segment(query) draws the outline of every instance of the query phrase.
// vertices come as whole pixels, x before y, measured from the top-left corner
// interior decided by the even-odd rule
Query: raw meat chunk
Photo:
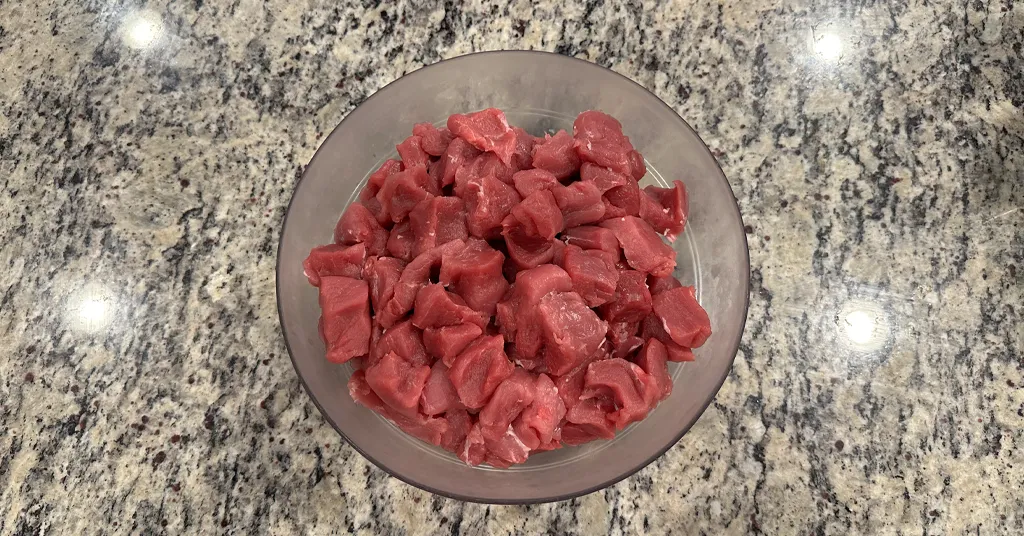
[[[474,324],[483,329],[488,323],[488,319],[466,305],[462,298],[445,290],[441,284],[429,284],[419,290],[415,300],[412,324],[421,329],[449,326],[456,326],[467,323]]]
[[[394,226],[387,240],[386,249],[392,256],[407,262],[411,261],[413,257],[413,253],[416,243],[416,237],[412,231],[410,222],[404,221]]]
[[[552,240],[563,228],[563,217],[553,195],[548,190],[541,190],[533,193],[516,206],[512,208],[511,213],[519,222],[522,226],[523,231],[532,236]]]
[[[559,180],[565,179],[576,173],[580,166],[580,159],[574,148],[574,140],[567,132],[561,130],[553,136],[546,135],[544,141],[538,141],[533,149],[533,167],[551,172]]]
[[[655,338],[651,338],[646,343],[634,362],[642,369],[651,376],[658,388],[659,400],[664,400],[671,394],[673,385],[667,369],[668,352],[665,345]]]
[[[399,259],[391,257],[371,257],[366,262],[363,269],[362,278],[368,282],[371,301],[374,311],[381,311],[387,302],[393,297],[395,287],[406,264]]]
[[[651,294],[653,295],[672,289],[681,287],[682,285],[674,276],[670,275],[661,277],[652,275],[647,277],[647,283]]]
[[[573,292],[560,292],[551,294],[540,300],[536,315],[543,331],[545,346],[545,361],[548,369],[552,374],[559,375],[566,373],[596,351],[603,341],[607,331],[607,324],[599,318],[593,310],[589,309],[581,297]]]
[[[474,423],[471,427],[462,446],[457,454],[459,458],[469,465],[474,466],[481,464],[488,458],[483,436],[478,423]]]
[[[575,245],[569,245],[565,249],[563,267],[573,281],[573,288],[586,302],[589,307],[597,307],[611,300],[615,294],[619,273],[616,269],[614,263],[598,251],[585,251]]]
[[[388,233],[378,222],[372,213],[364,206],[360,204],[352,203],[345,211],[336,225],[334,235],[334,242],[344,245],[364,244],[369,255],[377,256],[384,252],[388,238]]]
[[[602,195],[611,190],[620,187],[629,185],[636,182],[630,176],[618,173],[610,169],[593,164],[589,162],[584,162],[580,169],[580,176],[582,181],[593,183]]]
[[[655,231],[664,234],[671,240],[682,233],[686,222],[688,210],[688,199],[684,184],[677,180],[672,188],[661,188],[649,185],[642,193],[640,211],[640,216],[651,225]]]
[[[600,312],[605,319],[610,322],[623,321],[640,322],[652,312],[652,297],[645,282],[646,276],[641,272],[633,270],[621,270],[619,274],[617,286],[613,299],[601,307]]]
[[[454,191],[457,196],[465,198],[467,185],[471,182],[477,181],[485,177],[492,177],[511,186],[513,182],[514,171],[503,163],[492,153],[483,153],[463,165],[456,171]]]
[[[551,173],[545,170],[539,169],[530,169],[522,171],[516,172],[512,178],[514,186],[521,197],[526,198],[535,192],[543,190],[550,190],[559,185],[557,178]]]
[[[520,202],[519,196],[515,189],[492,176],[487,176],[467,183],[464,198],[468,212],[467,217],[468,230],[471,235],[478,238],[491,239],[498,237],[501,232],[502,221],[510,212],[514,206]]]
[[[483,333],[482,328],[475,324],[469,323],[459,325],[425,329],[423,333],[423,342],[426,349],[429,354],[442,360],[446,366],[451,366],[458,354]]]
[[[695,361],[695,357],[691,349],[677,344],[670,341],[664,343],[665,346],[668,353],[668,361],[677,362],[690,362]]]
[[[453,251],[443,256],[439,280],[442,284],[447,286],[464,299],[470,307],[489,316],[493,315],[498,302],[510,286],[502,274],[503,255],[489,246],[485,241],[473,238],[467,241],[465,248]]]
[[[606,360],[597,361],[589,365],[585,378],[585,387],[582,396],[585,399],[592,395],[601,396],[609,391],[614,399],[614,410],[606,415],[619,431],[629,424],[645,418],[651,406],[661,395],[660,387],[654,379],[637,365],[621,359],[614,358]]]
[[[357,279],[362,277],[362,271],[366,256],[366,248],[362,242],[352,246],[345,246],[334,244],[313,248],[303,264],[305,274],[311,285],[319,287],[321,276],[343,276]]]
[[[637,168],[644,165],[628,139],[623,133],[621,124],[610,116],[601,112],[592,110],[581,113],[574,122],[573,128],[575,141],[574,146],[582,161],[590,162],[602,167],[608,168],[618,173],[639,179],[644,174]]]
[[[413,126],[413,134],[421,138],[420,144],[423,150],[429,155],[439,157],[443,155],[454,137],[454,135],[446,128],[439,129],[431,123],[420,123]]]
[[[572,280],[564,270],[554,265],[542,265],[519,273],[507,299],[497,305],[497,322],[507,340],[514,343],[520,356],[528,358],[537,354],[543,343],[543,332],[536,318],[538,306],[542,298],[553,292],[564,292],[572,290]]]
[[[533,165],[532,151],[538,139],[519,127],[512,127],[516,137],[516,148],[512,158],[511,166],[515,171],[532,169]]]
[[[536,267],[551,261],[553,256],[553,246],[556,241],[542,237],[536,236],[530,232],[528,228],[513,215],[509,215],[502,221],[502,234],[510,257],[515,263],[517,269],[522,270]]]
[[[512,374],[513,368],[504,351],[504,342],[500,335],[489,336],[485,334],[472,343],[456,357],[449,372],[449,376],[462,402],[470,409],[481,408],[485,405],[499,384]]]
[[[430,367],[413,365],[389,351],[374,365],[366,369],[366,382],[377,396],[390,407],[400,413],[409,416],[417,415],[417,409],[421,394],[431,371]]]
[[[429,365],[431,361],[423,344],[421,331],[414,326],[410,320],[404,320],[389,328],[381,334],[379,339],[371,350],[367,360],[367,365],[373,365],[387,353],[393,353],[413,365],[420,366]]]
[[[322,311],[323,337],[327,348],[326,357],[330,362],[343,363],[355,357],[368,354],[371,330],[368,288],[366,281],[340,276],[327,276],[321,278],[319,290],[319,304]]]
[[[409,416],[397,411],[386,405],[372,389],[366,380],[366,371],[358,370],[350,378],[348,385],[350,396],[358,403],[382,415],[394,423],[405,432],[426,442],[440,446],[442,438],[448,431],[449,426],[445,419],[428,417],[418,414]]]
[[[515,132],[510,128],[502,111],[492,108],[464,115],[460,114],[455,114],[449,117],[447,124],[449,130],[457,136],[464,139],[478,149],[495,153],[505,165],[511,165],[512,157],[516,150],[517,141]]]
[[[377,194],[388,178],[402,170],[402,165],[401,161],[389,159],[384,162],[376,171],[371,174],[367,181],[367,190],[371,191],[373,197]]]
[[[621,256],[621,249],[615,235],[611,230],[597,226],[581,226],[567,229],[564,233],[566,244],[578,246],[585,250],[598,250],[607,252],[611,258],[618,260]]]
[[[426,189],[433,186],[434,182],[428,174],[424,166],[412,166],[388,178],[376,197],[381,204],[385,213],[396,223],[406,220],[410,211],[423,199],[437,192],[431,192]]]
[[[621,358],[626,358],[639,348],[644,344],[644,340],[637,336],[641,321],[618,321],[616,322],[609,322],[608,339],[611,344],[612,357]]]
[[[423,414],[433,416],[453,410],[459,410],[464,408],[448,376],[448,368],[442,361],[437,361],[431,368],[430,374],[425,384],[421,395],[420,404]]]
[[[462,240],[455,240],[429,250],[416,258],[406,266],[395,287],[394,296],[377,315],[377,319],[383,328],[388,328],[412,309],[419,289],[428,284],[432,269],[439,264],[444,253],[456,251],[466,246]]]
[[[655,315],[661,320],[665,330],[674,342],[682,347],[693,348],[701,346],[711,334],[710,322],[707,314],[696,300],[693,287],[681,287],[657,294],[653,299],[653,307]]]
[[[576,182],[564,187],[557,187],[552,191],[558,206],[564,217],[564,227],[569,228],[600,221],[604,214],[605,208],[601,200],[600,191],[590,182]]]
[[[546,374],[538,374],[535,380],[533,402],[521,412],[514,422],[513,427],[520,439],[532,450],[537,450],[543,447],[552,447],[551,443],[559,439],[559,431],[558,426],[565,415],[566,409],[552,380]]]
[[[422,147],[422,137],[414,135],[409,137],[396,147],[405,168],[410,168],[414,166],[426,166],[430,161],[430,156]]]
[[[455,182],[457,172],[465,164],[471,161],[481,154],[480,151],[461,138],[454,138],[447,147],[443,156],[439,161],[443,163],[443,170],[440,174],[442,178],[441,183],[441,187],[450,185]]]
[[[448,425],[446,432],[441,436],[440,443],[441,447],[451,452],[455,453],[459,453],[466,441],[467,435],[474,424],[473,419],[465,409],[456,409],[445,412],[445,420]]]
[[[454,240],[464,240],[468,238],[468,232],[465,217],[464,201],[456,197],[431,197],[421,200],[409,215],[409,225],[414,237],[412,253],[415,257],[432,248]]]
[[[641,219],[633,216],[625,216],[621,218],[603,221],[600,226],[611,229],[622,246],[626,258],[629,265],[637,270],[660,276],[670,275],[675,267],[675,251],[661,240],[658,234],[645,222]]]

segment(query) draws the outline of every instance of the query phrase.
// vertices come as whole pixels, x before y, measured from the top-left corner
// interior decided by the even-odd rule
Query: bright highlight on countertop
[[[129,47],[136,49],[146,49],[155,45],[164,34],[163,24],[158,15],[151,11],[146,10],[131,13],[125,17],[122,27],[122,38]]]
[[[813,45],[814,51],[816,55],[827,61],[836,61],[843,55],[843,44],[838,35],[831,33],[821,33],[815,39]]]

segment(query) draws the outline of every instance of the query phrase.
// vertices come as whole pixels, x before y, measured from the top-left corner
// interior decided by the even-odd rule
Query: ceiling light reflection
[[[131,13],[125,17],[122,27],[122,38],[129,47],[136,49],[145,49],[153,47],[163,36],[163,23],[157,14],[151,11],[146,10]]]

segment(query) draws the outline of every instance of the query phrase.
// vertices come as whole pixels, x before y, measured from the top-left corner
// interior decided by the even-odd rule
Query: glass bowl
[[[280,320],[293,364],[309,395],[330,424],[361,454],[394,477],[426,490],[457,499],[493,503],[531,503],[567,499],[606,487],[645,467],[681,439],[713,399],[729,373],[743,330],[749,298],[749,257],[742,221],[732,190],[716,160],[696,133],[668,106],[638,84],[608,69],[580,60],[547,52],[483,52],[448,60],[415,71],[381,89],[351,112],[318,149],[297,185],[286,214],[278,250],[277,293]],[[331,242],[335,222],[369,176],[384,160],[397,155],[395,145],[410,135],[414,123],[430,121],[440,124],[450,115],[491,107],[504,110],[509,122],[537,135],[563,128],[570,132],[575,115],[590,108],[605,111],[620,120],[632,142],[647,160],[648,174],[640,184],[669,185],[674,178],[684,181],[689,194],[690,213],[686,231],[672,245],[678,253],[676,275],[684,284],[696,286],[697,295],[710,317],[714,334],[696,352],[696,362],[669,366],[675,383],[673,393],[643,420],[620,432],[615,439],[535,454],[525,464],[506,469],[468,466],[451,454],[412,437],[351,399],[346,386],[353,366],[329,364],[317,329],[319,313],[316,291],[303,276],[302,262],[312,247]]]

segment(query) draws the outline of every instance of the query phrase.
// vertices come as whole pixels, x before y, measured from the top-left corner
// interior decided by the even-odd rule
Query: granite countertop
[[[373,6],[374,2],[44,0],[0,3],[0,487],[0,534],[213,533],[409,533],[705,534],[794,533],[1021,534],[1024,526],[1024,183],[1024,5],[1019,0],[950,2],[672,2],[471,2],[462,9]],[[403,73],[464,52],[504,48],[546,49],[598,62],[645,85],[689,121],[719,157],[745,215],[752,262],[752,297],[746,332],[731,375],[711,407],[682,441],[651,466],[609,489],[567,502],[523,507],[466,504],[430,495],[389,477],[346,446],[316,410],[294,375],[278,326],[274,286],[275,248],[282,217],[299,173],[329,131],[365,97]]]

